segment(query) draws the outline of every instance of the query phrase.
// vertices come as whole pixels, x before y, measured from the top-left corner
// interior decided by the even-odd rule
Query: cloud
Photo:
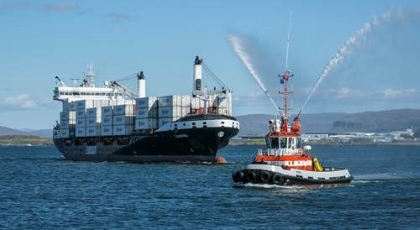
[[[57,12],[74,11],[78,11],[80,8],[77,4],[68,2],[58,2],[54,3],[46,4],[41,5],[40,9],[41,11],[50,12]]]
[[[122,13],[108,13],[110,14],[106,14],[105,17],[109,18],[113,21],[117,23],[122,23],[130,19],[131,18],[130,15]]]
[[[31,5],[27,3],[22,3],[8,2],[10,3],[5,3],[0,6],[0,9],[7,11],[14,11],[23,10],[27,10],[31,8]]]
[[[364,91],[356,89],[352,89],[345,87],[342,88],[329,90],[331,96],[332,96],[337,99],[357,98],[359,98],[367,96],[367,92],[366,94]]]
[[[399,90],[393,89],[386,89],[381,92],[381,93],[384,99],[394,99],[402,97],[411,96],[409,95],[414,95],[418,92],[414,89]]]
[[[23,94],[16,96],[12,96],[4,98],[1,102],[0,100],[0,106],[7,107],[7,109],[30,109],[37,108],[37,102],[33,99],[31,95],[27,94]]]

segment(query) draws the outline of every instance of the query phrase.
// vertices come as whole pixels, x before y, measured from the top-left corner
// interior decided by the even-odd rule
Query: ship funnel
[[[202,89],[202,69],[201,67],[202,59],[199,58],[199,56],[196,56],[194,63],[194,74],[193,87],[193,91],[201,91]]]
[[[142,71],[137,74],[138,84],[138,97],[141,98],[146,97],[146,88],[145,77],[143,71]]]

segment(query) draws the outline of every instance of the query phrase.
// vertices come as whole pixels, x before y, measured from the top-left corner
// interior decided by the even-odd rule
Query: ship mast
[[[284,84],[283,91],[279,91],[280,94],[283,94],[284,106],[282,109],[283,111],[283,117],[288,120],[288,111],[292,108],[289,108],[288,103],[288,94],[292,93],[288,88],[288,81],[290,77],[293,77],[293,74],[288,69],[288,58],[289,54],[290,38],[291,24],[292,16],[292,12],[290,12],[290,16],[288,34],[287,40],[286,55],[285,71],[283,75],[279,75],[280,79],[280,84]]]

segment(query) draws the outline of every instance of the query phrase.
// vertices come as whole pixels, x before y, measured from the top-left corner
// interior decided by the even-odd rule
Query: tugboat
[[[349,184],[353,178],[350,174],[348,169],[333,167],[323,167],[316,157],[311,157],[311,146],[307,145],[303,146],[300,134],[301,128],[301,123],[299,118],[300,112],[294,118],[290,125],[288,119],[288,93],[288,81],[293,75],[290,71],[286,70],[284,75],[280,76],[280,84],[284,84],[284,90],[279,94],[283,94],[284,104],[283,113],[281,119],[269,120],[270,129],[266,137],[266,149],[258,149],[258,153],[253,162],[247,165],[242,169],[237,171],[232,174],[232,178],[235,184],[270,184],[284,186],[317,185]]]

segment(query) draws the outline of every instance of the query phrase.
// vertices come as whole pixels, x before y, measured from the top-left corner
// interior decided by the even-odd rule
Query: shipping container
[[[91,137],[100,136],[100,126],[93,126],[91,127],[86,127],[86,135],[87,137]]]
[[[86,127],[76,127],[75,133],[76,137],[85,137],[86,135]]]
[[[85,128],[86,126],[86,118],[82,117],[77,117],[76,120],[76,127],[81,127]]]
[[[113,125],[134,125],[134,118],[136,117],[132,116],[118,115],[114,115],[116,116],[113,116]]]
[[[157,106],[157,102],[158,98],[156,97],[146,97],[142,98],[136,98],[136,104],[137,108],[150,108],[155,107]]]
[[[132,133],[134,129],[134,125],[114,125],[113,128],[113,134],[114,136],[121,135],[128,135],[132,134]]]
[[[105,106],[101,108],[102,114],[104,116],[112,116],[113,114],[113,106]]]
[[[159,107],[158,110],[158,117],[161,118],[180,117],[186,116],[186,115],[190,114],[190,107],[180,106],[175,106],[173,107]]]
[[[91,108],[94,107],[94,103],[93,100],[79,100],[81,101],[76,101],[76,106],[77,110],[81,110],[83,111],[87,109],[87,108]]]
[[[158,127],[158,119],[156,118],[136,118],[135,121],[135,129],[138,130],[142,130],[149,129],[147,130],[153,129],[157,129]]]
[[[177,106],[190,106],[191,102],[191,96],[187,95],[168,95],[170,96],[166,96],[158,97],[158,107]]]
[[[113,116],[111,115],[109,116],[102,116],[101,125],[104,126],[108,126],[108,125],[112,126],[113,124]]]
[[[98,126],[98,122],[100,125],[101,121],[99,118],[99,120],[95,117],[89,117],[87,118],[86,119],[86,127],[89,127]]]
[[[114,106],[113,111],[113,115],[121,115],[134,116],[135,114],[135,105],[131,104],[126,104],[122,105],[118,105]]]
[[[101,125],[101,136],[112,136],[113,134],[113,126],[111,125]]]
[[[157,118],[158,116],[158,110],[156,106],[155,107],[147,108],[148,107],[141,108],[137,108],[136,113],[136,117],[139,118]]]
[[[76,115],[77,118],[85,118],[86,116],[86,111],[84,110],[77,110]]]
[[[76,112],[74,111],[68,111],[66,112],[60,112],[60,120],[75,120],[76,118]]]
[[[102,113],[102,109],[100,108],[90,108],[86,109],[85,117],[86,116],[87,118],[94,117],[98,117],[96,116],[100,117]]]
[[[191,108],[194,109],[204,108],[204,102],[201,97],[192,97],[191,100]]]

